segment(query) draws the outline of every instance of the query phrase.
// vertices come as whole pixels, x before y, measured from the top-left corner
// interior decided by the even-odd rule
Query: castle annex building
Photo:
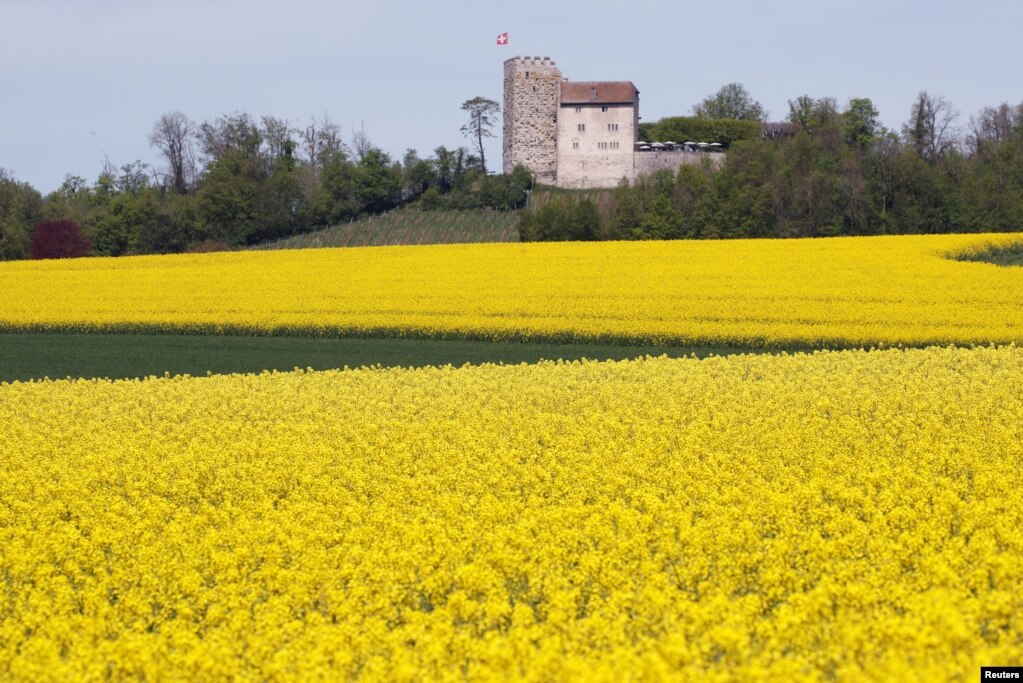
[[[507,174],[520,164],[532,171],[537,182],[568,188],[596,188],[617,186],[623,178],[631,183],[637,176],[651,173],[661,168],[676,170],[683,164],[700,162],[704,156],[702,152],[680,149],[653,149],[639,145],[639,91],[631,81],[574,82],[567,80],[549,57],[515,57],[504,62],[503,170]]]

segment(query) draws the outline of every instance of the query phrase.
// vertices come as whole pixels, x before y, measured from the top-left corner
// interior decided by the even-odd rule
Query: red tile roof
[[[637,104],[639,92],[633,83],[628,81],[600,82],[587,82],[561,81],[561,104],[619,104],[624,103]]]

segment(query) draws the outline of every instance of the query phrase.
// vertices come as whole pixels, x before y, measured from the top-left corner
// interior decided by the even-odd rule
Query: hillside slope
[[[516,212],[485,210],[444,210],[432,211],[405,210],[391,212],[252,247],[259,250],[334,247],[509,242],[519,242]]]

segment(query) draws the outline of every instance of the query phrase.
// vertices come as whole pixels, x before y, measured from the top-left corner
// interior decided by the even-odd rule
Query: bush
[[[707,119],[696,117],[667,117],[653,123],[640,123],[640,137],[646,141],[701,142],[718,142],[727,148],[734,142],[742,140],[759,140],[761,136],[761,125],[759,121],[743,121],[728,119]]]
[[[535,212],[525,210],[520,214],[519,231],[521,241],[560,241],[564,240],[587,241],[598,239],[602,228],[600,216],[595,204],[590,199],[582,199],[577,201],[570,197],[555,198]]]
[[[30,258],[37,259],[75,258],[89,255],[91,248],[89,240],[82,234],[77,223],[68,219],[42,221],[36,225],[30,244]]]

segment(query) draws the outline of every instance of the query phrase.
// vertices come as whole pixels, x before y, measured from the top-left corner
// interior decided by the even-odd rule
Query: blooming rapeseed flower
[[[833,239],[452,245],[177,255],[0,264],[0,329],[118,330],[405,336],[627,341],[658,344],[861,346],[873,345],[1023,342],[1023,269],[951,260],[946,255],[1019,240],[1013,235],[926,235]]]
[[[1023,606],[1023,350],[1012,346],[604,362],[282,373],[122,381],[78,380],[0,384],[0,678],[28,680],[100,678],[286,680],[347,679],[697,680],[974,679],[980,664],[1019,662]],[[203,268],[183,256],[178,273],[154,259],[151,276],[181,285]],[[161,309],[173,321],[210,313],[201,306],[173,311],[166,299],[138,313],[141,320]],[[926,290],[916,296],[956,320],[958,298]],[[255,296],[218,270],[242,300],[238,309],[253,316]],[[112,321],[129,319],[128,294],[109,309]],[[307,309],[354,310],[338,303],[327,306],[319,290]],[[83,284],[86,307],[97,316],[102,307]],[[990,289],[974,289],[959,298],[996,296]],[[247,265],[249,255],[231,255],[226,264]],[[923,331],[907,318],[892,329]],[[659,273],[681,256],[664,254]],[[394,280],[415,278],[398,266]]]

